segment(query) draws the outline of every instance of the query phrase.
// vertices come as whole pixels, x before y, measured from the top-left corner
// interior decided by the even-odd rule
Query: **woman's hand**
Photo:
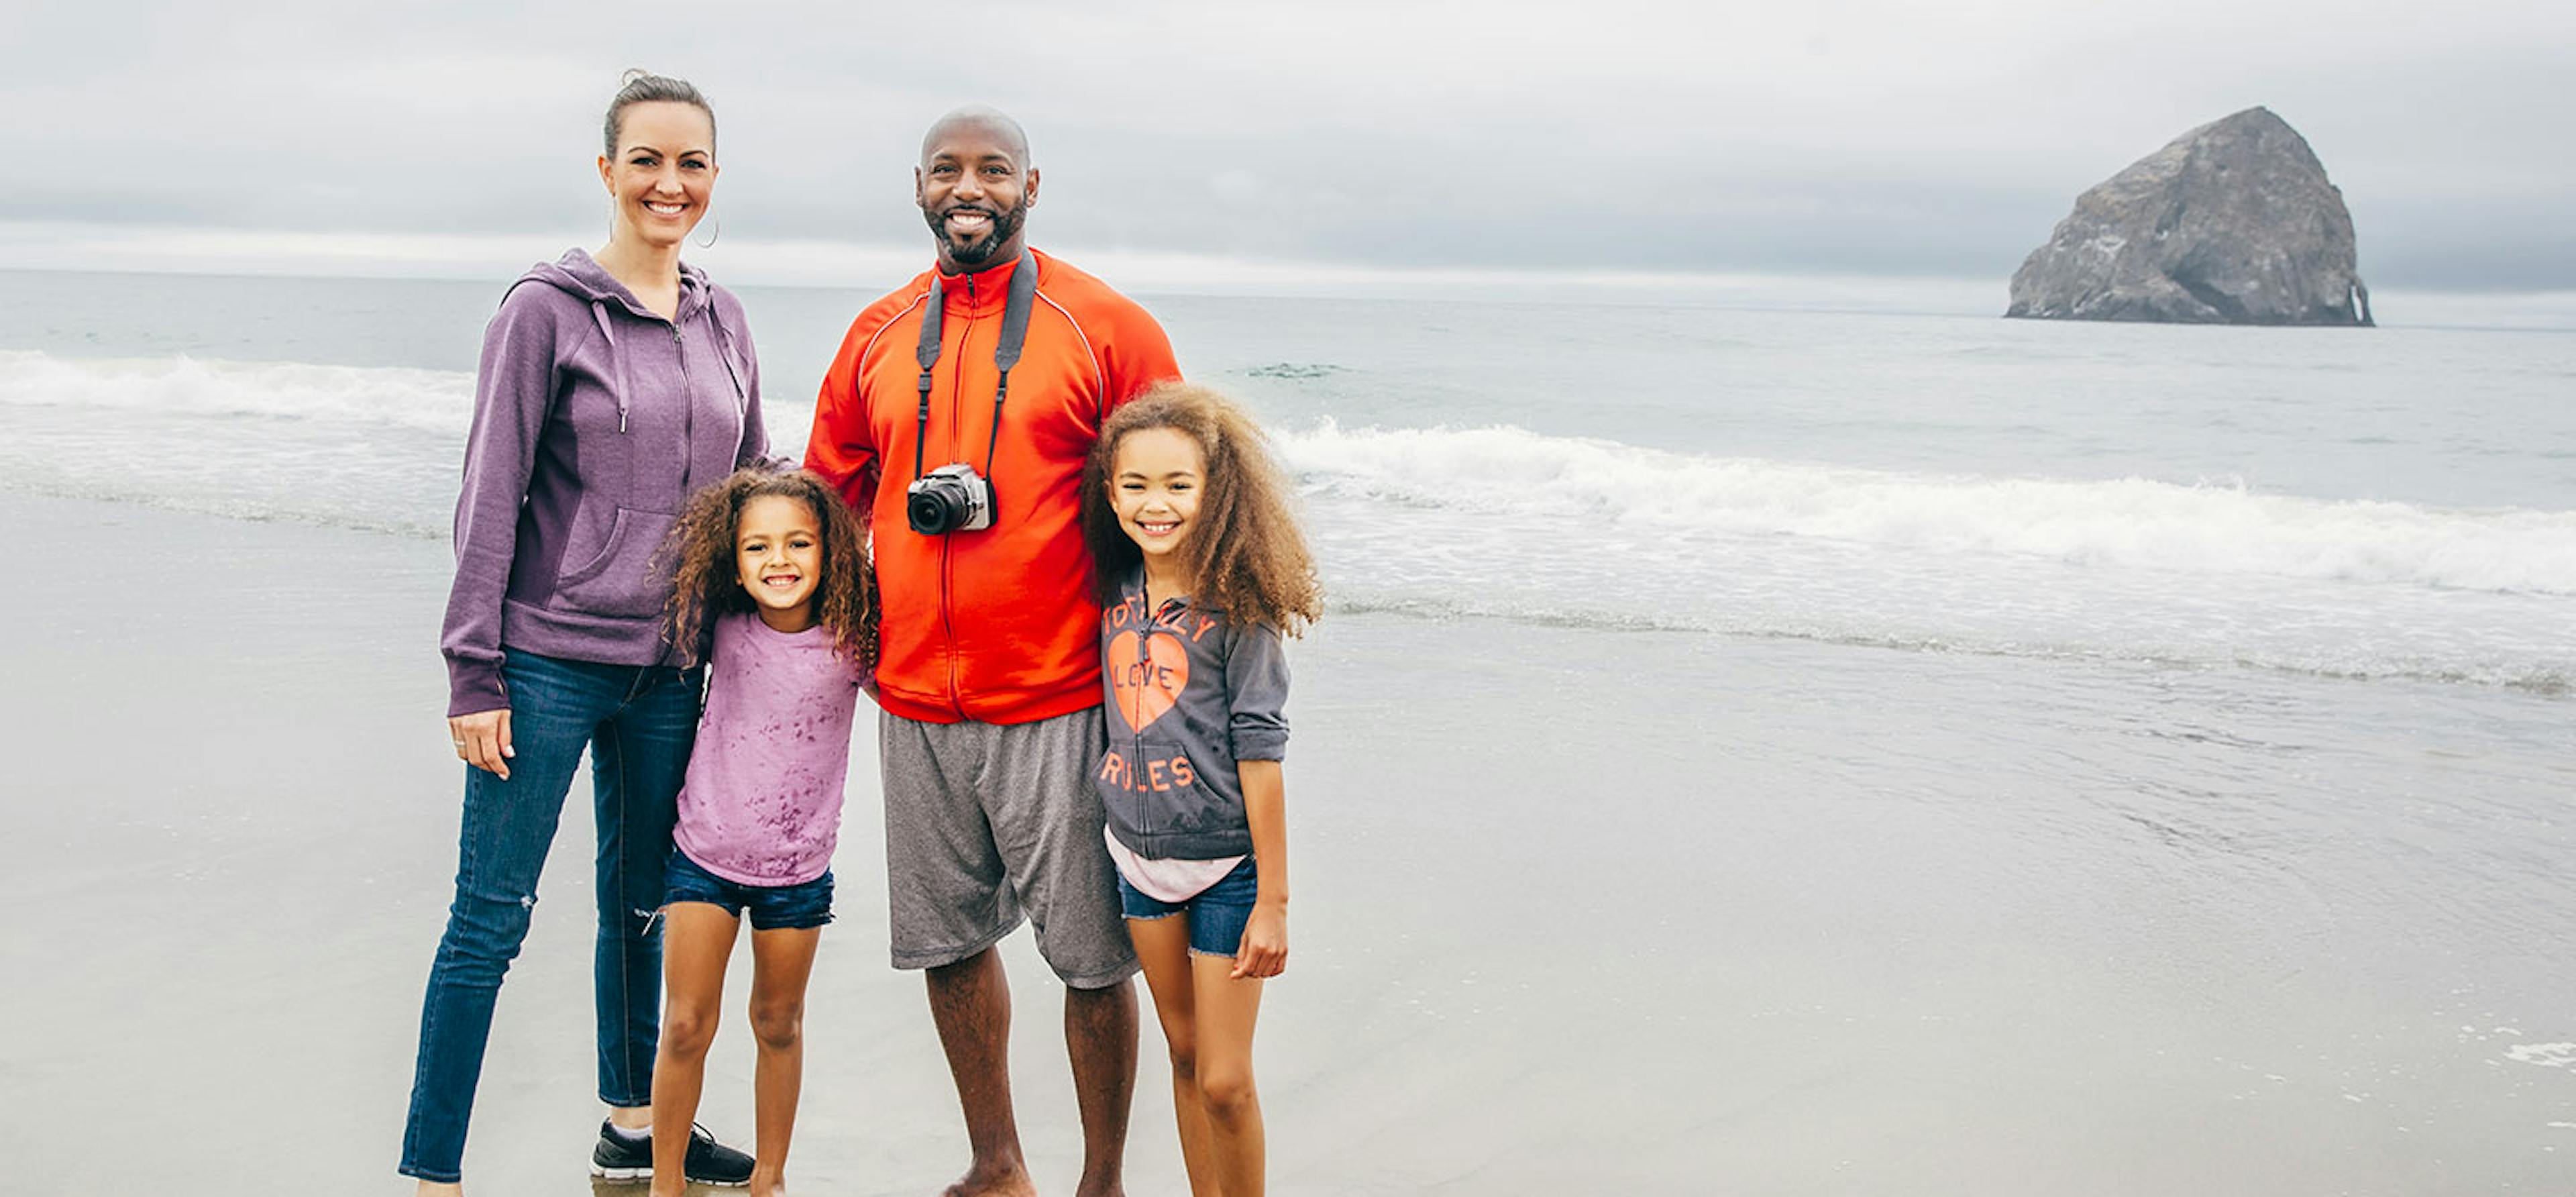
[[[1255,905],[1239,944],[1230,979],[1264,979],[1283,973],[1288,954],[1285,904],[1262,904]]]
[[[504,708],[451,717],[447,720],[458,757],[471,765],[507,780],[509,775],[506,759],[513,756],[509,709]]]

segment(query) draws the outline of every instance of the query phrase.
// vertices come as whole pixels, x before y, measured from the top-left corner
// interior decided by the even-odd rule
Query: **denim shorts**
[[[1190,951],[1194,954],[1231,958],[1236,956],[1257,897],[1257,873],[1254,859],[1247,855],[1232,871],[1205,890],[1180,903],[1167,902],[1137,890],[1122,874],[1117,881],[1124,917],[1133,920],[1152,920],[1179,915],[1186,916]]]
[[[667,868],[666,903],[698,902],[716,905],[740,918],[747,910],[754,930],[816,928],[832,921],[833,876],[829,871],[806,883],[776,886],[748,885],[719,877],[690,859],[684,851],[672,850]]]

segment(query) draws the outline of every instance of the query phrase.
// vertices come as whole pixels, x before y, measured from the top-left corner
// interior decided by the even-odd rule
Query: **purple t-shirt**
[[[780,886],[810,882],[827,871],[836,842],[860,677],[860,668],[835,652],[831,632],[819,625],[794,634],[772,630],[756,614],[731,614],[718,619],[714,632],[707,700],[678,804],[675,844],[695,863],[719,877],[745,885]]]

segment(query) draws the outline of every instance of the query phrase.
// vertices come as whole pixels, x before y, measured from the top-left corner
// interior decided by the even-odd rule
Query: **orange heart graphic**
[[[1175,636],[1138,632],[1117,635],[1110,643],[1104,663],[1119,712],[1130,731],[1141,731],[1172,708],[1188,682],[1189,664],[1185,645]]]

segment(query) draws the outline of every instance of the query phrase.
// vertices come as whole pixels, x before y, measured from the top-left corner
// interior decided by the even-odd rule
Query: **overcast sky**
[[[908,176],[926,122],[963,101],[993,102],[1024,119],[1045,182],[1030,228],[1040,246],[1153,264],[1165,273],[1545,271],[1853,274],[2004,280],[2085,189],[2190,127],[2260,103],[2306,135],[2354,210],[2364,276],[2381,289],[2576,290],[2576,3],[2474,0],[2446,5],[2312,0],[2170,0],[2157,4],[1812,0],[1778,4],[1165,2],[1021,4],[387,3],[154,4],[15,0],[0,33],[0,158],[17,168],[0,197],[0,265],[256,265],[486,271],[604,238],[607,204],[593,171],[601,109],[630,64],[690,78],[716,103],[722,173],[715,202],[730,279],[809,282],[928,258]]]

